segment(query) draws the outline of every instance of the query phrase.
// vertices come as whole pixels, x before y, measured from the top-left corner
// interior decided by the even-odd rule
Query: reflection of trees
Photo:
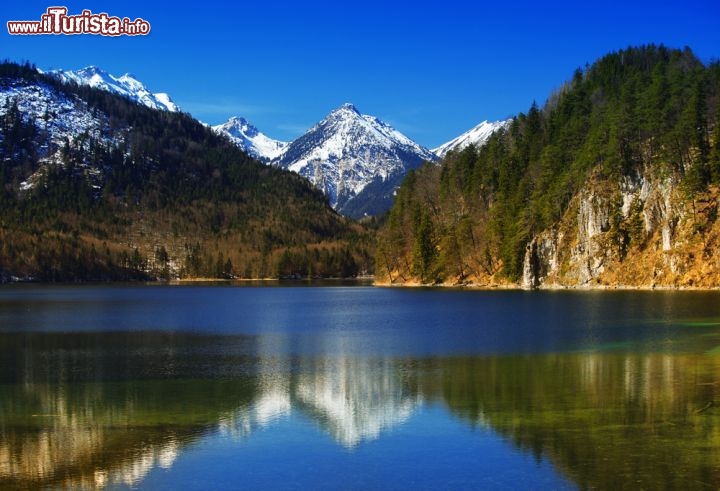
[[[291,413],[292,405],[309,414],[342,444],[350,447],[364,440],[378,438],[382,430],[406,420],[420,399],[401,379],[396,362],[341,357],[298,361],[297,367],[283,354],[282,346],[265,346],[263,340],[240,340],[192,338],[162,334],[143,334],[142,339],[131,341],[117,335],[79,336],[32,335],[32,339],[0,337],[0,341],[16,346],[0,346],[0,351],[17,353],[7,366],[14,368],[3,374],[7,383],[0,385],[0,488],[57,487],[94,488],[113,483],[137,484],[154,467],[170,467],[180,450],[211,431],[247,438],[255,430]],[[242,354],[249,352],[250,342],[254,356]]]
[[[704,489],[720,482],[720,415],[717,407],[720,388],[720,359],[697,356],[584,354],[568,355],[455,359],[442,362],[441,376],[424,380],[425,388],[446,401],[452,411],[472,424],[487,424],[519,448],[550,459],[582,488],[607,489],[633,487],[648,489]]]

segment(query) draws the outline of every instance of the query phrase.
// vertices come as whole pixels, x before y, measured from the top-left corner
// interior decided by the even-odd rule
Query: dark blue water
[[[699,488],[720,479],[720,442],[713,436],[719,427],[720,292],[545,292],[396,289],[350,286],[315,287],[273,286],[58,286],[15,285],[0,287],[0,488],[276,489],[544,489],[630,487]]]
[[[93,333],[106,332],[164,332],[232,336],[280,336],[287,340],[281,350],[299,354],[332,353],[341,347],[345,351],[375,355],[421,355],[537,353],[574,350],[593,350],[608,343],[629,344],[652,349],[672,349],[672,344],[694,320],[720,323],[720,292],[575,292],[469,291],[425,289],[392,289],[367,287],[275,288],[213,287],[194,286],[180,287],[19,287],[7,287],[0,291],[0,332]]]

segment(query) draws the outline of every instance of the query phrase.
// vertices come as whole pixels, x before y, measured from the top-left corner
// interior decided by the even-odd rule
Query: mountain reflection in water
[[[465,422],[468,428],[487,427],[516,448],[547,460],[580,488],[626,487],[628,482],[639,482],[643,488],[702,488],[720,483],[720,357],[699,354],[583,353],[498,356],[373,357],[339,353],[331,356],[283,354],[283,337],[172,335],[158,333],[67,335],[35,333],[0,336],[0,351],[12,355],[0,380],[0,488],[97,488],[115,484],[138,485],[153,468],[171,468],[179,455],[211,434],[250,440],[258,429],[272,426],[298,412],[348,450],[380,440],[395,427],[412,424],[414,414],[427,406],[441,406],[451,419]]]

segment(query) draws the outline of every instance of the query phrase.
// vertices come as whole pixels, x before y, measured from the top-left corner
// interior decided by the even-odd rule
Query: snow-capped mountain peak
[[[283,141],[275,140],[266,136],[244,118],[236,116],[233,116],[226,122],[220,125],[213,126],[212,129],[217,133],[224,134],[240,148],[250,155],[260,160],[269,161],[278,157],[289,143]]]
[[[342,111],[350,111],[356,113],[356,114],[360,114],[360,113],[354,104],[349,102],[346,102],[331,112]]]
[[[434,154],[442,159],[449,151],[453,150],[460,151],[472,144],[479,147],[486,143],[492,134],[499,130],[507,127],[512,120],[508,120],[489,122],[486,120],[459,136],[440,146],[432,150]]]
[[[51,70],[45,73],[55,76],[64,82],[74,82],[80,85],[86,85],[127,97],[139,103],[154,109],[160,109],[175,112],[179,111],[179,108],[166,93],[151,93],[146,86],[131,74],[127,73],[118,78],[96,66],[89,66],[78,70]]]
[[[234,134],[238,134],[241,132],[245,135],[249,137],[253,137],[259,134],[259,132],[257,128],[248,122],[245,118],[237,116],[232,116],[225,124],[220,126],[227,127],[230,133]]]
[[[435,155],[411,140],[397,130],[373,116],[362,114],[353,104],[345,103],[331,112],[302,136],[291,143],[273,164],[294,171],[307,178],[327,195],[331,205],[343,213],[357,216],[367,212],[378,213],[389,207],[394,189],[408,170],[419,166],[425,161],[438,160]],[[375,202],[370,206],[364,203],[360,206],[358,196],[372,184],[372,188],[367,192]]]

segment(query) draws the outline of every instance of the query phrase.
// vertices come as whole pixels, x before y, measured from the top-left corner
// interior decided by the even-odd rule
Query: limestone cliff
[[[614,180],[603,177],[600,172],[594,173],[579,193],[575,195],[559,223],[532,238],[526,247],[521,284],[522,288],[585,287],[715,287],[720,284],[720,226],[716,220],[720,201],[718,187],[711,187],[703,194],[693,195],[683,188],[679,176],[652,170],[645,165],[639,172]]]

